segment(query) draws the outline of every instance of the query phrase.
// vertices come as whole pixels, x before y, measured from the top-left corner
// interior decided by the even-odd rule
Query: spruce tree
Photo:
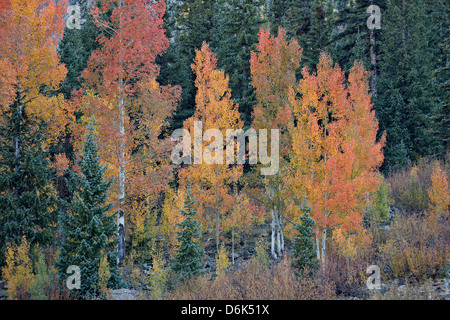
[[[109,212],[113,205],[107,201],[108,193],[112,180],[104,181],[105,166],[101,165],[98,153],[99,149],[92,124],[90,124],[88,133],[83,148],[83,155],[79,161],[80,173],[78,174],[71,171],[68,185],[73,194],[71,202],[61,200],[65,210],[60,210],[59,219],[59,225],[61,229],[62,239],[60,246],[60,253],[57,263],[60,276],[63,280],[67,276],[66,271],[68,266],[75,265],[79,267],[81,272],[81,288],[78,293],[80,297],[96,296],[99,292],[98,284],[99,276],[98,271],[101,258],[106,254],[110,269],[110,286],[118,282],[118,272],[116,266],[116,241],[117,243],[115,217]]]
[[[296,38],[303,51],[302,54],[302,65],[307,66],[310,70],[314,71],[319,59],[320,52],[327,51],[330,43],[332,31],[332,6],[329,0],[274,0],[271,6],[271,29],[273,33],[277,33],[279,26],[282,26],[286,31],[289,39]],[[297,73],[300,73],[300,68]]]
[[[39,123],[28,117],[26,105],[18,95],[14,103],[8,108],[1,110],[0,135],[0,266],[4,264],[4,255],[8,243],[19,245],[24,235],[32,246],[38,245],[43,246],[49,245],[54,237],[57,204],[55,192],[52,186],[47,152],[43,150],[42,146],[45,140],[46,127],[44,123]]]
[[[300,273],[302,273],[306,270],[308,270],[311,276],[317,268],[318,264],[316,253],[314,249],[314,243],[315,233],[313,230],[315,223],[313,219],[311,218],[310,213],[312,209],[307,202],[307,197],[305,196],[300,206],[301,213],[300,218],[300,222],[295,225],[295,229],[297,232],[294,238],[294,242],[293,246],[294,254],[293,266],[299,269]]]
[[[271,33],[276,34],[280,25],[284,28],[289,39],[298,37],[300,35],[308,32],[310,27],[311,7],[312,0],[272,0],[270,10],[270,17]]]
[[[178,85],[182,87],[181,100],[174,115],[170,121],[171,128],[175,129],[183,126],[183,121],[193,115],[195,108],[195,88],[194,83],[195,79],[191,69],[191,65],[195,56],[195,49],[200,49],[203,41],[211,43],[211,34],[213,27],[213,9],[215,0],[169,0],[167,3],[167,12],[164,18],[167,31],[170,37],[170,45],[167,51],[158,61],[161,65],[161,72],[158,79],[162,85]]]
[[[334,28],[329,49],[334,61],[335,61],[348,73],[352,67],[355,60],[361,61],[367,70],[372,69],[371,58],[371,32],[377,39],[379,34],[382,30],[375,29],[371,30],[367,27],[367,20],[370,15],[366,11],[370,5],[375,4],[381,8],[384,13],[384,0],[375,1],[371,0],[358,0],[356,1],[345,1],[333,8],[336,11],[333,17],[334,21]],[[372,49],[375,53],[379,51],[378,43],[376,40]]]
[[[199,240],[201,236],[200,227],[196,217],[197,213],[194,207],[195,202],[191,193],[191,188],[189,184],[188,186],[184,201],[184,209],[179,212],[184,216],[184,220],[177,225],[179,231],[177,232],[178,242],[175,252],[174,260],[172,264],[172,268],[180,277],[182,281],[196,275],[201,271],[203,263],[203,256],[204,254],[200,246]]]
[[[431,47],[433,36],[431,17],[427,9],[427,0],[387,0],[387,9],[383,12],[381,44],[380,78],[378,84],[378,90],[379,94],[375,103],[376,114],[379,120],[380,133],[387,130],[387,137],[385,151],[385,161],[382,170],[395,170],[402,167],[409,161],[417,161],[420,157],[436,153],[440,144],[433,119],[433,115],[439,107],[436,97],[437,93],[437,86],[434,73],[435,66],[433,54]]]
[[[229,75],[230,79],[229,85],[231,89],[233,100],[239,104],[239,110],[246,124],[250,123],[253,106],[255,99],[250,83],[250,52],[255,49],[255,45],[258,41],[258,33],[264,22],[262,17],[262,13],[264,2],[261,0],[218,0],[215,5],[214,22],[211,46],[213,50],[217,55],[219,68],[224,70]]]
[[[91,54],[99,45],[97,41],[99,30],[95,25],[92,17],[89,13],[89,0],[78,0],[76,3],[80,6],[81,16],[81,29],[72,28],[74,29],[65,28],[64,35],[59,44],[58,49],[62,61],[65,65],[67,69],[67,75],[61,86],[60,91],[64,94],[66,98],[70,98],[73,90],[81,88],[82,79],[80,77],[83,70],[87,67],[87,63]]]

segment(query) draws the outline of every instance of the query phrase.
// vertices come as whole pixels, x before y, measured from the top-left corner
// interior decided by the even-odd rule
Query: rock
[[[111,290],[110,294],[111,300],[136,300],[138,295],[138,293],[136,290],[128,289],[117,289],[115,290]]]
[[[400,285],[398,288],[398,292],[402,294],[405,294],[406,285]]]

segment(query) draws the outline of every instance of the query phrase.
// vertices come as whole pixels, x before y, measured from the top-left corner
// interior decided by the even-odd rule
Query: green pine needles
[[[19,245],[24,235],[33,247],[37,244],[44,245],[51,243],[54,236],[52,226],[55,222],[57,199],[51,183],[51,174],[47,157],[47,153],[42,147],[45,136],[46,128],[45,124],[37,122],[28,117],[26,105],[18,92],[16,102],[1,112],[2,120],[0,126],[0,266],[4,265],[7,243]]]
[[[100,164],[98,153],[99,149],[96,141],[93,127],[91,123],[83,148],[83,155],[79,163],[81,170],[80,174],[71,172],[67,183],[73,194],[72,200],[68,202],[62,199],[63,206],[66,208],[65,212],[61,211],[59,217],[59,223],[63,238],[60,248],[60,253],[57,264],[61,279],[68,277],[66,271],[69,265],[75,265],[79,267],[81,272],[81,289],[77,292],[80,297],[91,297],[99,294],[99,267],[102,256],[106,255],[110,270],[109,285],[117,283],[118,277],[116,265],[116,228],[115,217],[109,213],[112,204],[107,202],[108,190],[112,182],[104,180],[105,167]]]
[[[315,225],[315,221],[311,218],[310,213],[312,209],[307,202],[307,197],[305,196],[300,206],[300,210],[304,213],[300,217],[300,223],[295,224],[295,229],[297,232],[294,239],[294,243],[293,247],[294,251],[294,255],[293,266],[299,269],[300,273],[307,271],[311,276],[318,267],[318,262],[316,257],[316,253],[314,249],[314,243],[315,233],[313,229]]]
[[[179,212],[186,218],[182,222],[178,224],[178,244],[175,251],[174,260],[172,264],[172,268],[175,273],[179,275],[182,281],[198,274],[201,270],[203,266],[203,251],[200,246],[199,240],[201,236],[200,226],[196,218],[197,212],[194,208],[194,204],[195,202],[191,193],[191,188],[189,184],[188,186],[184,202],[184,210]]]

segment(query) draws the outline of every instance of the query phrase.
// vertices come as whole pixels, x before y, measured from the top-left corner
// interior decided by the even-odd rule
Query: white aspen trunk
[[[125,230],[124,213],[123,208],[125,196],[125,180],[126,182],[125,172],[125,118],[123,102],[123,97],[119,97],[119,125],[120,139],[119,157],[120,155],[119,164],[119,173],[118,182],[119,186],[118,195],[118,211],[117,215],[118,233],[118,253],[117,262],[118,268],[122,266],[125,259]]]
[[[327,154],[325,151],[324,158],[324,179],[325,183],[324,204],[324,225],[322,233],[321,254],[322,269],[324,270],[325,268],[325,252],[326,247],[327,225],[327,209],[326,205],[327,195],[326,187],[327,183],[326,168],[327,158]],[[326,138],[327,132],[327,119],[328,121],[327,115],[325,115],[324,124],[324,138]]]
[[[278,259],[278,257],[276,253],[275,252],[275,244],[276,226],[276,219],[275,212],[274,208],[271,209],[272,217],[272,221],[271,228],[272,226],[271,241],[271,252],[272,256],[274,259]]]
[[[280,218],[279,214],[278,207],[275,207],[275,211],[274,209],[275,214],[275,218],[276,234],[276,245],[277,253],[278,257],[281,257],[281,243],[280,224]]]
[[[316,243],[316,253],[318,261],[321,261],[320,249],[319,236],[319,230],[317,226],[316,230],[317,229],[315,237]]]
[[[122,268],[125,257],[125,226],[124,213],[123,209],[125,196],[125,183],[126,179],[125,172],[125,113],[123,93],[123,79],[119,78],[119,101],[118,105],[119,119],[119,137],[120,141],[119,150],[119,173],[118,182],[119,186],[118,195],[118,209],[117,216],[118,238],[118,247],[117,266]],[[119,43],[119,64],[122,65],[121,48],[122,37],[120,34]],[[121,33],[122,21],[120,16],[120,22],[119,29]],[[119,7],[123,6],[123,1],[119,1]]]
[[[216,247],[218,253],[219,251],[219,212],[219,208],[218,189],[218,164],[216,164],[216,186],[215,190],[216,202]]]
[[[322,243],[321,254],[322,268],[325,269],[325,257],[326,241],[327,233],[327,229],[326,226],[323,230],[322,235]]]

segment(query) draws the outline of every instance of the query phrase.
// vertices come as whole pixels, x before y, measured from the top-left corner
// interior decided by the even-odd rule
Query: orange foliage
[[[57,4],[52,0],[2,0],[0,14],[0,85],[2,89],[0,93],[0,110],[7,108],[15,101],[23,109],[25,105],[27,116],[46,122],[49,126],[49,142],[54,141],[66,124],[73,120],[73,115],[62,94],[51,96],[44,94],[42,89],[56,90],[65,77],[67,71],[64,65],[60,63],[59,55],[56,50],[58,43],[64,32],[64,23],[63,16],[67,5],[66,1],[61,1]]]
[[[383,161],[382,149],[385,139],[384,134],[380,142],[375,140],[378,126],[371,103],[368,85],[368,74],[360,63],[356,63],[350,72],[346,86],[344,73],[338,66],[334,66],[330,57],[322,53],[317,69],[317,73],[310,73],[305,67],[302,72],[303,78],[299,83],[297,90],[291,90],[289,96],[296,122],[291,123],[290,128],[293,144],[293,149],[291,161],[292,179],[290,179],[293,194],[298,198],[306,193],[313,206],[313,217],[317,223],[318,231],[338,229],[347,237],[353,233],[355,240],[359,239],[364,243],[368,240],[361,225],[363,213],[368,206],[368,195],[376,190],[381,181],[376,171]],[[297,98],[297,92],[302,98]],[[346,251],[353,250],[349,247]]]
[[[196,109],[194,115],[185,121],[184,127],[191,132],[191,136],[194,137],[194,121],[202,121],[202,134],[209,129],[219,129],[223,137],[222,146],[226,146],[226,129],[240,129],[243,125],[238,110],[238,105],[231,100],[231,91],[228,86],[229,78],[223,71],[216,69],[217,60],[215,55],[211,50],[208,44],[203,43],[201,49],[196,51],[196,56],[191,67],[196,76],[195,85],[197,89],[196,98]],[[193,164],[181,170],[180,178],[185,186],[189,180],[192,184],[192,194],[195,195],[196,207],[199,213],[199,220],[207,227],[212,227],[216,218],[217,209],[220,217],[230,210],[233,204],[233,199],[230,193],[228,184],[239,178],[242,173],[242,166],[229,167],[225,160],[225,152],[223,152],[222,164],[206,164],[204,160],[201,164]],[[218,142],[208,143],[201,141],[202,151],[208,146]],[[206,214],[206,210],[215,212],[210,216]]]
[[[160,1],[150,4],[138,0],[126,1],[115,7],[116,1],[102,0],[100,7],[94,6],[92,12],[95,23],[103,32],[98,39],[101,45],[89,58],[88,66],[81,76],[86,79],[82,98],[78,97],[80,105],[85,115],[85,123],[91,117],[95,119],[99,138],[102,144],[101,159],[109,164],[108,178],[115,177],[116,184],[110,192],[110,197],[119,197],[119,201],[115,202],[119,207],[124,194],[128,197],[148,194],[166,188],[167,182],[171,175],[167,154],[171,148],[170,142],[157,139],[175,108],[180,95],[180,87],[162,86],[156,81],[160,69],[155,62],[156,57],[164,53],[169,43],[164,31],[162,18],[165,11],[165,1]],[[104,13],[112,9],[110,17],[106,20]]]

